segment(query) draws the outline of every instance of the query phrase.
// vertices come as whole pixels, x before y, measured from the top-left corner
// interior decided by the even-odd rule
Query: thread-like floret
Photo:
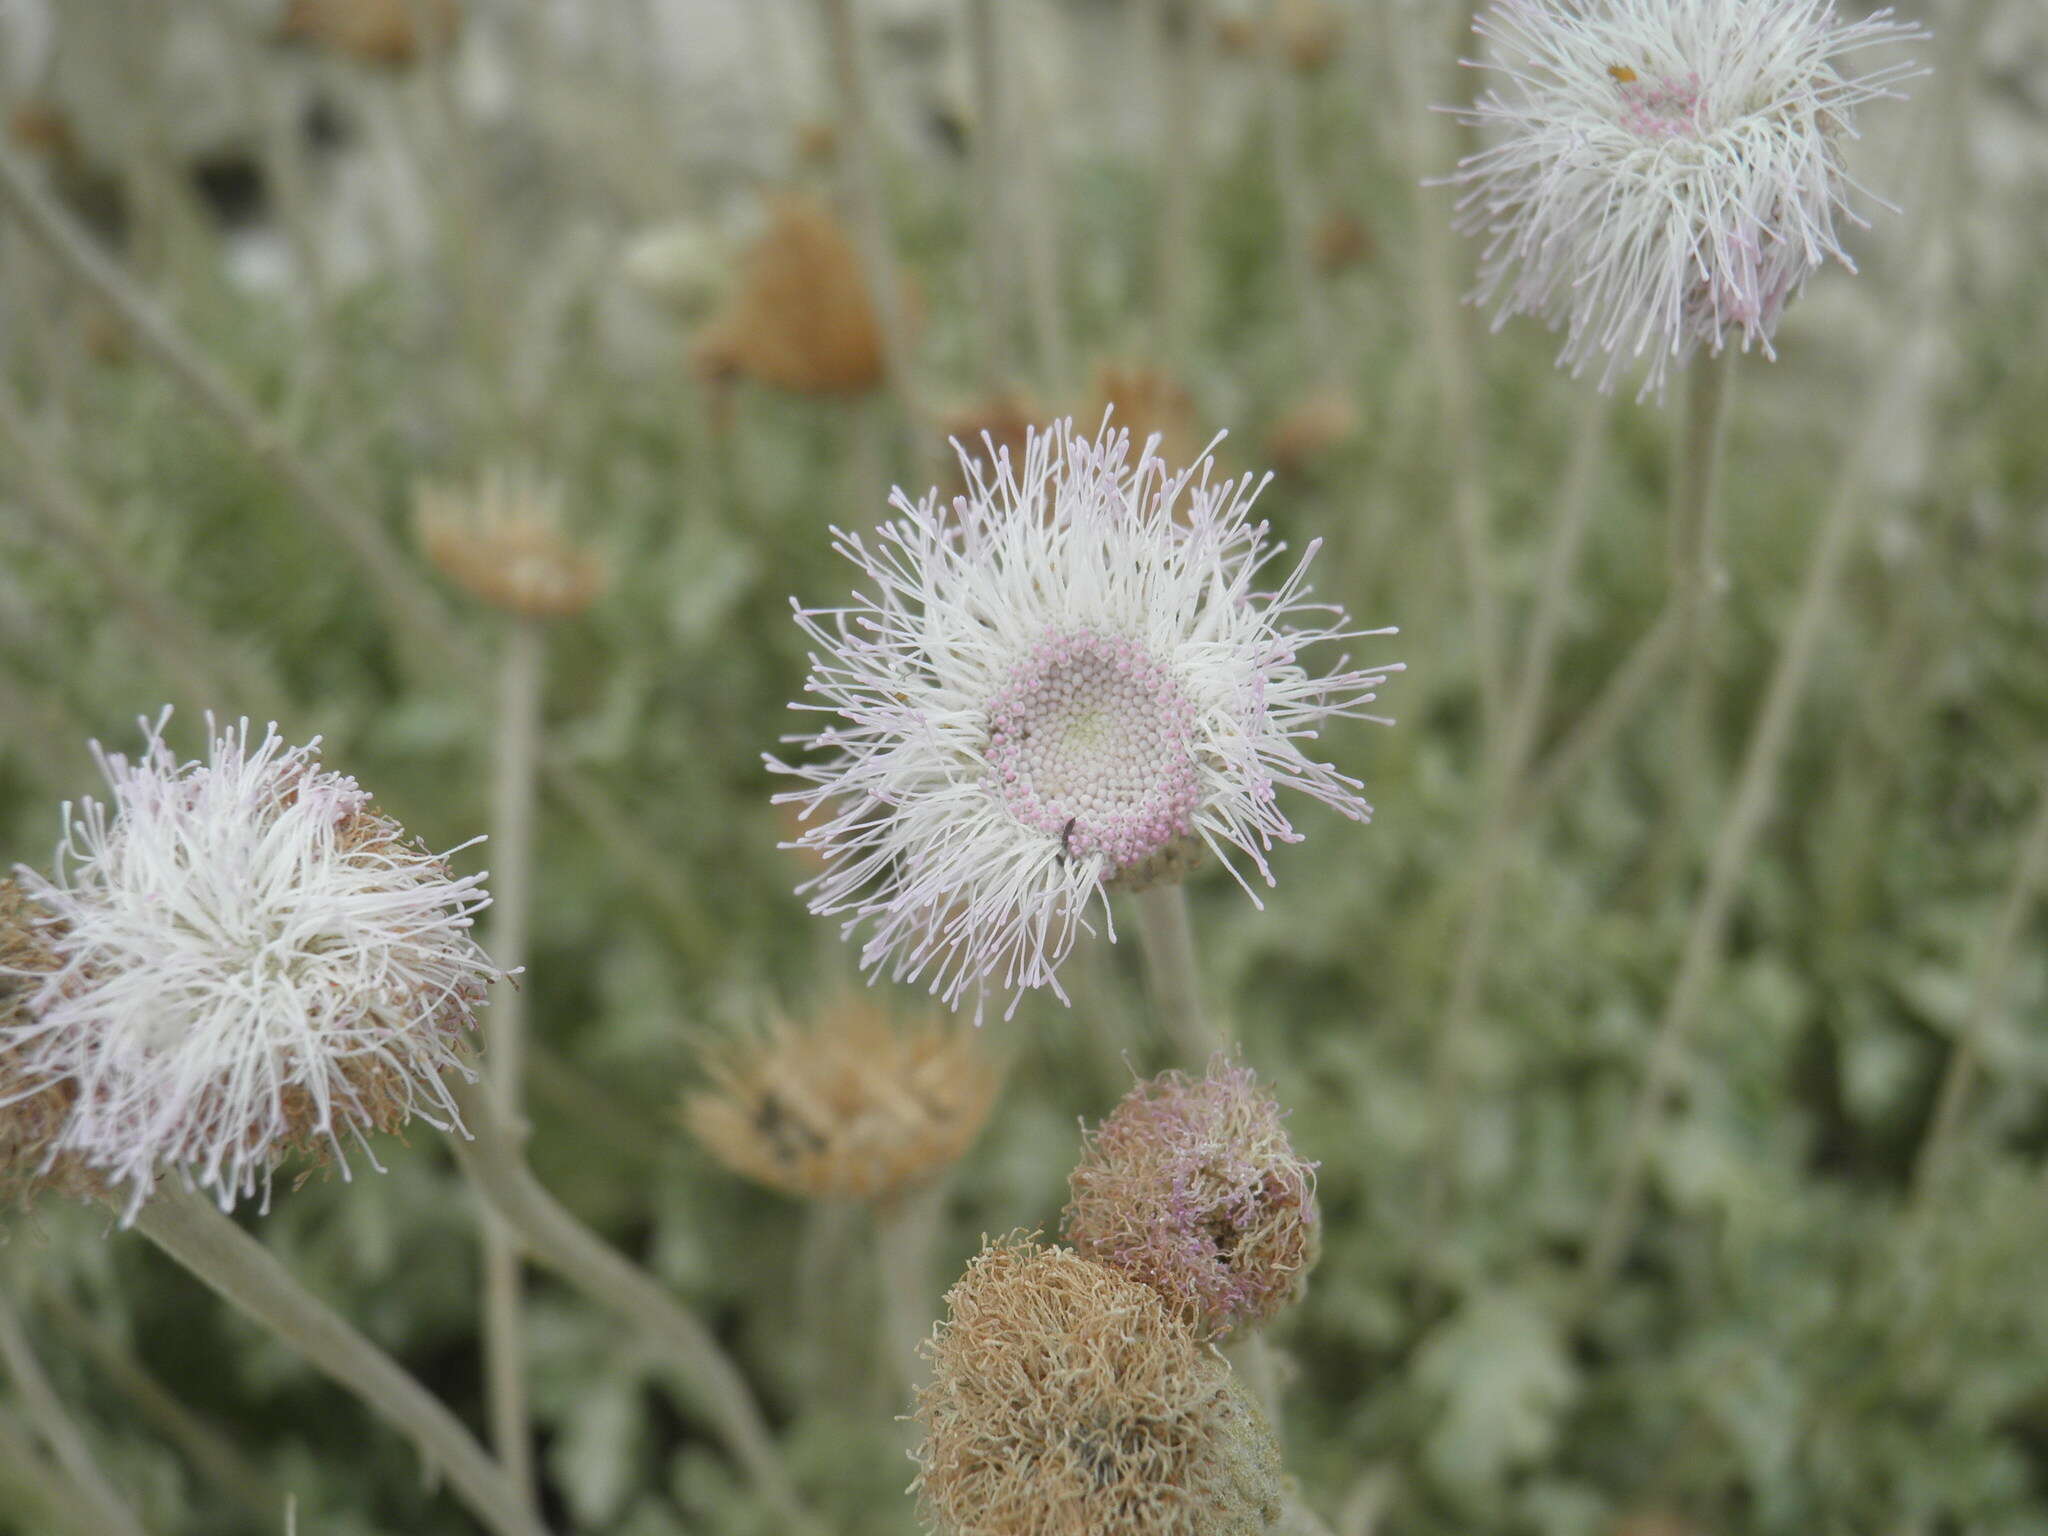
[[[898,1021],[865,1000],[844,1000],[802,1025],[778,1023],[753,1039],[734,1042],[706,1056],[714,1087],[689,1097],[684,1114],[693,1133],[725,1166],[783,1193],[810,1198],[887,1199],[937,1174],[955,1162],[979,1134],[993,1104],[1000,1077],[975,1038],[951,1023]]]
[[[1328,719],[1361,717],[1394,666],[1312,672],[1301,660],[1310,647],[1360,637],[1338,608],[1312,600],[1306,577],[1314,545],[1270,588],[1259,582],[1285,548],[1249,517],[1258,489],[1249,478],[1212,484],[1209,457],[1175,473],[1147,449],[1132,466],[1128,434],[1108,428],[1089,439],[1064,422],[1029,436],[1020,462],[992,448],[993,466],[962,449],[965,496],[892,502],[900,515],[870,540],[839,532],[839,548],[873,583],[846,607],[797,611],[815,647],[803,709],[831,717],[815,734],[794,738],[818,756],[794,766],[769,757],[770,767],[808,782],[776,798],[820,815],[798,839],[827,863],[805,887],[814,913],[848,914],[847,931],[868,927],[862,962],[906,980],[924,977],[949,1006],[983,990],[1060,989],[1056,971],[1107,892],[1177,878],[1212,852],[1252,891],[1238,858],[1271,885],[1270,848],[1300,837],[1278,804],[1278,790],[1296,789],[1359,821],[1370,814],[1357,782],[1307,751]]]
[[[1296,1298],[1321,1246],[1313,1164],[1296,1157],[1283,1128],[1281,1107],[1248,1069],[1219,1055],[1199,1081],[1171,1071],[1138,1084],[1087,1139],[1082,1159],[1072,1174],[1062,1233],[1079,1251],[1154,1289],[1205,1339],[1264,1320]]]
[[[1459,164],[1460,229],[1486,239],[1476,298],[1496,308],[1495,326],[1520,311],[1568,332],[1560,361],[1575,373],[1603,353],[1602,390],[1647,352],[1643,395],[1661,391],[1669,366],[1682,365],[1703,342],[1715,354],[1732,338],[1773,356],[1772,339],[1788,299],[1830,257],[1854,270],[1838,233],[1838,219],[1860,225],[1841,151],[1856,108],[1916,72],[1909,61],[1851,78],[1839,61],[1865,48],[1924,35],[1884,11],[1849,21],[1827,0],[1498,0],[1473,25],[1492,46],[1482,66],[1503,82],[1460,115],[1487,134],[1488,146]]]
[[[53,874],[16,870],[43,958],[13,970],[20,990],[0,1026],[0,1054],[14,1080],[0,1095],[13,1111],[54,1094],[67,1100],[62,1122],[41,1150],[48,1168],[73,1161],[125,1196],[130,1218],[163,1172],[179,1170],[226,1206],[268,1187],[274,1166],[291,1151],[344,1160],[343,1140],[396,1129],[413,1114],[445,1127],[458,1122],[441,1072],[455,1067],[486,984],[500,975],[471,938],[472,915],[488,903],[477,876],[460,877],[376,810],[354,780],[319,768],[316,742],[292,749],[272,729],[252,743],[248,723],[212,734],[208,761],[180,763],[163,741],[160,718],[136,761],[94,749],[111,789],[110,803],[67,804]]]
[[[927,1527],[943,1536],[1255,1536],[1272,1530],[1283,1508],[1279,1458],[1269,1425],[1220,1357],[1198,1345],[1153,1291],[1071,1251],[1013,1236],[988,1245],[947,1295],[948,1316],[924,1347],[932,1377],[919,1392],[914,1416],[924,1429],[915,1488]]]

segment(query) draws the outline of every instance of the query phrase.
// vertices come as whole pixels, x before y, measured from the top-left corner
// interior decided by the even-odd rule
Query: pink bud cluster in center
[[[1191,834],[1201,791],[1194,751],[1196,709],[1178,682],[1137,640],[1082,629],[1045,636],[990,701],[987,760],[1007,805],[1020,822],[1060,839],[1064,854],[1075,859],[1101,855],[1119,870],[1149,858],[1177,839]]]
[[[1664,76],[1653,80],[1635,79],[1621,82],[1619,87],[1625,106],[1621,124],[1641,137],[1655,139],[1696,138],[1701,134],[1700,112],[1702,89],[1697,73],[1682,77]]]

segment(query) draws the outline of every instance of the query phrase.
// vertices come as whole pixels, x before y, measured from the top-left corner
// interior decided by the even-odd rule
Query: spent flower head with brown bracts
[[[533,473],[500,467],[487,470],[467,484],[424,482],[415,488],[416,531],[424,552],[445,575],[484,602],[525,619],[554,619],[580,615],[603,590],[608,575],[597,555],[573,541],[564,526],[562,487]]]
[[[1394,666],[1311,671],[1303,653],[1360,636],[1336,606],[1314,601],[1306,578],[1315,543],[1269,588],[1258,585],[1286,548],[1249,514],[1258,490],[1249,478],[1212,483],[1208,458],[1175,473],[1148,451],[1130,464],[1128,434],[1107,427],[1091,438],[1062,423],[1031,437],[1021,463],[999,452],[992,471],[963,450],[966,496],[892,500],[900,515],[872,536],[837,531],[838,548],[871,582],[844,607],[796,611],[815,646],[803,708],[833,717],[816,734],[793,738],[819,755],[793,766],[768,757],[770,767],[809,782],[776,798],[826,815],[799,840],[826,856],[828,868],[803,886],[817,914],[850,914],[847,933],[868,925],[863,963],[910,980],[931,973],[930,989],[954,1006],[969,992],[1059,986],[1055,972],[1108,892],[1183,874],[1191,851],[1216,853],[1257,901],[1233,854],[1270,885],[1269,849],[1300,838],[1278,804],[1279,789],[1295,789],[1359,821],[1370,814],[1356,781],[1303,750],[1330,718],[1360,718]]]
[[[289,748],[272,728],[254,742],[247,723],[210,733],[209,759],[181,763],[162,739],[168,713],[150,726],[138,760],[96,750],[112,799],[66,804],[53,874],[15,870],[43,955],[12,973],[27,984],[0,1025],[0,1050],[14,1079],[4,1100],[14,1110],[52,1092],[69,1098],[61,1125],[42,1148],[48,1166],[69,1160],[124,1196],[131,1219],[161,1174],[178,1170],[226,1207],[268,1185],[278,1161],[293,1151],[338,1159],[346,1175],[344,1140],[396,1129],[415,1114],[440,1127],[459,1123],[441,1073],[455,1068],[486,985],[501,976],[470,936],[473,915],[488,903],[479,875],[459,877],[376,808],[353,779],[321,769],[314,743]]]
[[[705,1053],[713,1087],[689,1096],[683,1113],[696,1138],[726,1167],[784,1193],[804,1198],[886,1200],[941,1173],[958,1159],[984,1128],[1000,1082],[1000,1072],[977,1037],[951,1021],[898,1019],[866,998],[843,998],[800,1024],[780,1020],[751,1038],[735,1038]]]
[[[1830,257],[1854,271],[1837,223],[1865,224],[1852,205],[1841,140],[1854,136],[1854,109],[1918,72],[1910,61],[1885,65],[1857,78],[1842,73],[1841,60],[1874,46],[1926,36],[1885,9],[1853,21],[1838,14],[1834,0],[1496,0],[1473,25],[1493,46],[1481,66],[1502,81],[1457,115],[1480,128],[1489,142],[1448,179],[1462,187],[1459,228],[1486,240],[1475,298],[1496,308],[1495,327],[1517,312],[1537,315],[1568,334],[1559,361],[1576,375],[1596,354],[1606,354],[1599,387],[1609,390],[1634,359],[1650,354],[1642,395],[1661,392],[1669,366],[1682,365],[1703,342],[1717,355],[1731,338],[1774,357],[1772,339],[1788,299]]]
[[[1219,1053],[1200,1080],[1172,1070],[1137,1084],[1087,1139],[1082,1159],[1070,1176],[1070,1199],[1063,1216],[1063,1235],[1079,1251],[1156,1290],[1205,1339],[1266,1319],[1297,1298],[1321,1246],[1313,1164],[1296,1156],[1283,1127],[1284,1111],[1251,1070]]]
[[[987,1245],[945,1297],[949,1314],[922,1349],[932,1368],[912,1414],[924,1431],[914,1486],[926,1525],[941,1536],[1093,1536],[1107,1532],[1141,1532],[1148,1536],[1263,1536],[1283,1511],[1279,1457],[1269,1424],[1218,1354],[1201,1346],[1154,1292],[1085,1257],[1014,1235]]]

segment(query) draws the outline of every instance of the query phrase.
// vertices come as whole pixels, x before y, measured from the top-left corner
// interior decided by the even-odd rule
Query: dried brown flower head
[[[460,0],[290,0],[278,30],[282,40],[307,43],[373,66],[402,67],[412,64],[424,53],[440,52],[453,44],[461,23]]]
[[[444,574],[484,602],[526,618],[558,618],[581,614],[605,587],[606,570],[595,555],[573,543],[563,531],[560,489],[533,476],[500,469],[487,471],[469,486],[423,483],[416,488],[416,529],[423,551]]]
[[[1359,412],[1355,400],[1342,389],[1323,388],[1295,400],[1272,421],[1266,439],[1266,458],[1280,474],[1300,474],[1359,429]]]
[[[1156,433],[1162,439],[1155,453],[1171,466],[1190,465],[1200,459],[1211,435],[1201,430],[1193,397],[1174,377],[1159,369],[1104,360],[1094,368],[1088,400],[1075,419],[1090,429],[1101,421],[1105,410],[1113,410],[1113,424],[1129,431],[1134,449]]]
[[[1370,260],[1377,254],[1377,243],[1369,227],[1353,213],[1342,208],[1330,210],[1322,219],[1315,230],[1312,245],[1314,263],[1318,271],[1326,275],[1333,275]]]
[[[1079,1251],[1154,1289],[1202,1338],[1266,1319],[1296,1298],[1320,1248],[1313,1165],[1295,1156],[1281,1124],[1283,1111],[1250,1070],[1219,1054],[1199,1081],[1174,1070],[1137,1084],[1086,1141],[1083,1158],[1072,1174],[1062,1232]]]
[[[44,1191],[89,1196],[103,1192],[103,1183],[73,1156],[50,1159],[50,1149],[69,1114],[77,1091],[72,1083],[63,1079],[32,1088],[18,1048],[9,1043],[5,1027],[22,1023],[26,997],[37,977],[58,969],[60,961],[15,879],[0,877],[0,1207],[30,1201]]]
[[[924,1430],[914,1487],[927,1525],[942,1536],[1256,1536],[1271,1531],[1283,1508],[1279,1458],[1269,1425],[1221,1358],[1200,1346],[1151,1290],[1073,1252],[1014,1235],[987,1245],[946,1296],[949,1315],[923,1347],[932,1377],[918,1393],[914,1416]]]
[[[805,1025],[779,1021],[758,1036],[706,1053],[713,1087],[690,1096],[684,1107],[686,1123],[714,1157],[733,1170],[792,1196],[884,1200],[936,1175],[958,1159],[981,1131],[993,1104],[1000,1077],[971,1030],[947,1020],[899,1021],[865,998],[846,998],[821,1011]]]
[[[1287,63],[1304,74],[1319,71],[1334,59],[1342,44],[1343,15],[1326,0],[1254,0],[1253,10],[1227,11],[1217,16],[1213,30],[1221,52],[1246,59],[1264,52],[1269,38],[1276,38]]]
[[[955,442],[992,473],[995,453],[1006,450],[1013,464],[1021,468],[1030,432],[1045,425],[1047,420],[1031,397],[1015,389],[1000,389],[943,416],[939,424],[942,436]],[[965,470],[956,459],[949,467],[949,488],[956,493],[966,490]]]
[[[701,334],[696,347],[697,364],[714,377],[743,376],[774,387],[805,393],[858,392],[877,387],[885,375],[882,337],[860,258],[849,235],[829,211],[808,197],[788,192],[773,200],[767,229],[742,260],[734,295]]]

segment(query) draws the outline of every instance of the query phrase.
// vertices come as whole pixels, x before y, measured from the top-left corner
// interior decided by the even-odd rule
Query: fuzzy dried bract
[[[1267,1319],[1296,1298],[1321,1246],[1313,1164],[1296,1156],[1285,1133],[1280,1105],[1249,1069],[1218,1056],[1202,1080],[1171,1071],[1138,1084],[1088,1138],[1083,1158],[1072,1174],[1062,1233],[1077,1250],[1152,1288],[1204,1338]]]
[[[1199,1345],[1152,1291],[1068,1250],[1013,1236],[988,1245],[947,1295],[948,1316],[924,1347],[932,1377],[919,1391],[914,1416],[923,1429],[915,1488],[926,1524],[941,1536],[1253,1536],[1273,1530],[1283,1507],[1279,1460],[1270,1427],[1219,1357]]]
[[[1001,1078],[976,1039],[951,1022],[898,1020],[865,999],[843,999],[802,1026],[780,1022],[755,1039],[733,1043],[707,1057],[714,1087],[689,1097],[684,1114],[693,1134],[728,1168],[784,1193],[807,1198],[887,1199],[934,1176],[958,1160],[985,1125]]]

